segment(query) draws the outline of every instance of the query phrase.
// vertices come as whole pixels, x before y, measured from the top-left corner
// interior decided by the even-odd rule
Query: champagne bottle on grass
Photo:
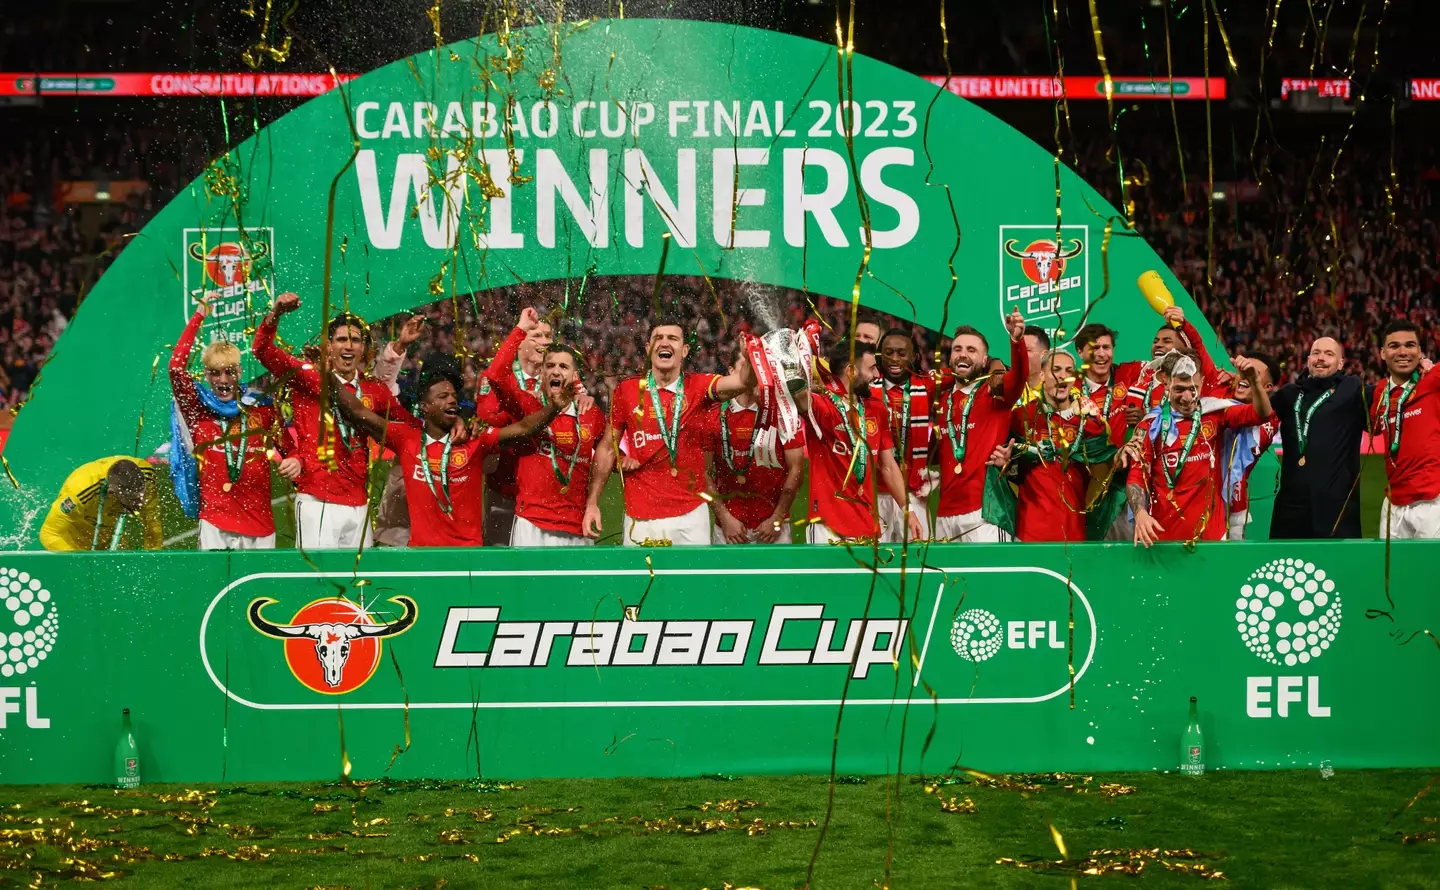
[[[1205,770],[1204,742],[1199,720],[1197,698],[1191,696],[1190,701],[1188,722],[1181,739],[1181,759],[1180,770],[1182,774],[1199,777],[1203,775]]]
[[[117,788],[135,788],[141,783],[138,762],[138,749],[131,721],[130,710],[127,708],[123,710],[121,735],[116,745],[114,765]]]

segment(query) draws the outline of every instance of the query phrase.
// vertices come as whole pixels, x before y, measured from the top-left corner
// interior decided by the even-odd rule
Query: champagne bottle
[[[1180,770],[1182,774],[1198,777],[1203,775],[1205,770],[1204,743],[1198,715],[1197,697],[1190,697],[1188,724],[1181,738],[1181,759]]]
[[[114,766],[117,788],[134,788],[140,785],[140,777],[138,759],[138,749],[131,721],[130,711],[127,707],[123,711],[121,735],[116,745]]]

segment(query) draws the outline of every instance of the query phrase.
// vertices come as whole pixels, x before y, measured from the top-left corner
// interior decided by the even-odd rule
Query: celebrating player
[[[595,543],[582,533],[582,522],[595,450],[601,441],[605,425],[604,413],[592,404],[583,409],[573,401],[539,434],[508,449],[517,453],[517,497],[512,532],[506,539],[511,546],[583,546]],[[562,391],[573,391],[579,384],[579,356],[570,346],[546,343],[542,363],[532,389],[525,388],[527,380],[512,369],[514,357],[535,342],[536,329],[549,327],[532,308],[525,308],[516,327],[498,349],[486,375],[506,414],[525,416],[545,409]]]
[[[1199,397],[1213,395],[1223,384],[1222,374],[1214,364],[1199,332],[1186,318],[1182,307],[1171,305],[1162,313],[1167,322],[1157,330],[1152,343],[1152,362],[1139,364],[1127,394],[1126,416],[1132,426],[1163,401],[1165,386],[1151,365],[1173,351],[1189,349],[1195,352],[1201,373]]]
[[[274,549],[275,529],[271,500],[270,443],[276,440],[279,429],[279,414],[271,404],[241,405],[240,350],[227,340],[213,342],[204,349],[201,359],[206,383],[199,386],[186,369],[200,326],[211,310],[208,299],[201,299],[172,353],[168,371],[181,424],[176,424],[178,435],[172,439],[171,467],[182,475],[176,481],[176,494],[188,508],[198,494],[198,549],[205,550]],[[198,493],[191,487],[198,481]]]
[[[1440,375],[1421,351],[1418,327],[1407,319],[1396,319],[1383,328],[1381,356],[1387,365],[1388,378],[1379,384],[1371,399],[1372,430],[1385,438],[1388,493],[1382,508],[1379,535],[1388,538],[1440,538],[1440,456],[1435,449],[1440,430]]]
[[[1241,357],[1236,360],[1237,367],[1253,389],[1253,404],[1239,405],[1212,400],[1202,403],[1199,358],[1193,351],[1168,353],[1156,373],[1166,392],[1158,408],[1148,414],[1138,427],[1135,439],[1127,486],[1127,499],[1135,517],[1134,544],[1148,547],[1156,541],[1223,540],[1227,527],[1223,498],[1221,433],[1230,429],[1260,425],[1272,413],[1267,391],[1257,383],[1257,361]]]
[[[519,390],[535,394],[539,393],[545,353],[554,341],[552,325],[537,315],[518,347],[504,362],[493,360],[479,383],[476,395],[476,415],[488,425],[503,427],[524,415],[507,413],[493,388],[496,382],[506,374]],[[518,493],[518,468],[523,449],[507,448],[500,451],[495,467],[486,477],[486,540],[492,545],[504,546],[510,544]]]
[[[1040,399],[1015,407],[1012,416],[1012,430],[1020,441],[1013,447],[1013,457],[1019,464],[1018,504],[1016,514],[1016,539],[1025,542],[1085,542],[1089,466],[1114,450],[1104,438],[1105,430],[1094,402],[1079,395],[1074,358],[1068,352],[1056,351],[1043,356]],[[1102,453],[1088,454],[1086,450],[1097,449]]]
[[[1258,459],[1272,444],[1280,429],[1280,416],[1274,412],[1272,403],[1272,413],[1259,427],[1244,427],[1227,434],[1222,454],[1224,462],[1223,475],[1229,516],[1227,538],[1231,541],[1244,540],[1246,526],[1250,520],[1248,489],[1249,475]],[[1235,400],[1243,404],[1253,404],[1256,391],[1261,389],[1272,395],[1281,370],[1276,361],[1268,356],[1252,353],[1248,356],[1255,365],[1255,378],[1253,382],[1242,376],[1235,380],[1233,392]]]
[[[300,307],[300,298],[292,293],[281,294],[256,331],[251,348],[261,364],[291,386],[294,427],[299,441],[296,453],[281,463],[280,472],[296,482],[297,547],[306,548],[352,548],[370,544],[371,536],[367,516],[368,498],[369,436],[339,415],[325,421],[330,430],[325,442],[320,441],[322,380],[314,366],[280,349],[274,341],[279,317]],[[327,324],[327,363],[333,377],[331,392],[344,387],[384,418],[417,425],[386,386],[360,374],[369,340],[369,330],[358,317],[344,312]],[[333,451],[334,468],[320,456],[322,448]]]
[[[647,350],[650,368],[646,376],[622,380],[613,392],[609,422],[602,446],[597,451],[582,525],[586,534],[597,538],[601,531],[599,497],[620,453],[625,509],[623,537],[626,545],[654,544],[667,541],[673,544],[707,545],[713,539],[709,507],[701,496],[705,489],[705,456],[709,436],[705,415],[716,403],[749,391],[755,386],[755,377],[743,352],[730,375],[684,374],[683,364],[689,353],[684,327],[676,321],[657,319],[652,325]]]
[[[156,494],[154,469],[142,459],[126,456],[113,456],[83,464],[69,475],[51,506],[39,534],[41,545],[48,551],[122,550],[127,517],[135,516],[143,523],[143,547],[147,550],[158,550],[164,545]]]
[[[908,333],[898,328],[887,331],[881,339],[878,365],[881,377],[875,392],[887,409],[895,457],[910,494],[908,508],[926,529],[930,526],[926,498],[933,485],[927,473],[932,439],[931,414],[935,399],[935,383],[932,377],[914,372],[916,349],[914,341]],[[902,542],[906,526],[901,505],[886,491],[878,493],[878,503],[882,543]]]
[[[1036,325],[1026,325],[1024,329],[1024,341],[1026,346],[1028,365],[1030,372],[1020,398],[1021,403],[1030,403],[1040,398],[1043,385],[1044,365],[1046,356],[1051,353],[1051,338],[1044,329]]]
[[[836,386],[803,390],[795,396],[798,408],[812,418],[810,445],[810,503],[807,539],[810,544],[859,543],[876,540],[879,532],[874,492],[881,485],[899,504],[907,498],[906,483],[896,459],[882,404],[872,397],[871,387],[877,373],[874,351],[870,344],[841,342],[831,352],[829,364]],[[916,513],[906,512],[909,540],[923,539],[925,531]]]
[[[423,421],[423,429],[404,421],[390,421],[365,406],[348,387],[337,388],[337,407],[353,426],[392,449],[404,471],[411,524],[410,547],[453,546],[481,546],[484,542],[482,464],[484,457],[509,441],[531,436],[571,405],[573,387],[561,387],[545,408],[503,428],[488,426],[471,434],[463,443],[457,443],[452,431],[459,412],[460,377],[448,356],[438,355],[426,360],[418,386],[417,408]]]
[[[983,494],[987,464],[995,447],[1008,438],[1012,411],[1029,376],[1028,357],[1023,337],[1024,320],[1017,309],[1005,319],[1011,347],[1011,367],[1004,373],[998,392],[987,384],[989,364],[988,341],[977,329],[966,325],[957,328],[951,345],[950,369],[954,377],[953,391],[942,394],[936,433],[940,464],[940,497],[935,526],[936,539],[971,542],[997,542],[1005,539],[1003,530],[983,518]]]
[[[779,430],[773,420],[758,430],[759,408],[753,391],[747,391],[721,403],[715,411],[711,446],[714,499],[712,506],[716,522],[712,537],[713,544],[790,543],[792,539],[790,515],[803,473],[806,440],[802,429],[789,443],[781,443]],[[756,461],[766,444],[772,450],[770,462]]]

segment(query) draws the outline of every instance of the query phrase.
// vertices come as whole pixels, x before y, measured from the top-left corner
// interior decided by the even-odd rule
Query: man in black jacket
[[[1343,347],[1332,337],[1316,339],[1309,354],[1306,373],[1295,383],[1284,386],[1271,399],[1281,423],[1283,456],[1279,490],[1275,498],[1270,537],[1276,539],[1358,538],[1361,534],[1359,480],[1361,439],[1368,423],[1361,379],[1340,373],[1344,363]]]

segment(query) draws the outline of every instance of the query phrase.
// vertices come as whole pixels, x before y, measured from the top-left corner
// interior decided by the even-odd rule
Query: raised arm
[[[1199,357],[1202,377],[1205,382],[1214,385],[1219,381],[1221,373],[1210,355],[1199,330],[1185,317],[1183,309],[1178,306],[1171,306],[1164,312],[1164,317],[1173,323],[1178,322],[1178,330]]]
[[[520,389],[512,370],[519,346],[529,336],[529,332],[538,321],[538,315],[533,308],[527,308],[522,312],[520,321],[500,345],[485,372],[485,376],[496,390],[502,409],[518,417],[523,411],[519,397]]]
[[[194,380],[187,370],[190,355],[193,350],[199,329],[210,308],[207,300],[201,300],[197,309],[190,319],[175,346],[168,367],[169,376],[175,401],[186,422],[192,425],[202,418],[202,411]]]
[[[520,420],[500,429],[497,440],[501,443],[529,437],[547,425],[567,407],[573,398],[573,386],[567,390],[563,390],[554,400],[539,411],[527,415]]]
[[[257,328],[252,343],[252,351],[258,361],[268,370],[279,378],[290,378],[308,389],[316,389],[319,383],[318,372],[308,372],[303,361],[280,348],[275,342],[276,333],[280,316],[300,308],[300,299],[296,294],[287,292],[277,297],[270,311],[266,314]]]
[[[709,396],[716,401],[723,401],[753,390],[757,383],[754,371],[749,361],[747,351],[741,349],[741,353],[735,365],[728,374],[714,380],[710,388]]]
[[[1001,398],[1012,405],[1019,399],[1028,380],[1030,371],[1028,364],[1028,352],[1024,343],[1024,319],[1017,308],[1005,320],[1011,346],[1011,360],[1007,371],[1003,378]]]
[[[382,348],[374,363],[373,378],[378,382],[385,384],[393,396],[399,396],[398,377],[409,346],[417,340],[423,331],[426,320],[425,315],[415,314],[403,324],[397,337]]]

